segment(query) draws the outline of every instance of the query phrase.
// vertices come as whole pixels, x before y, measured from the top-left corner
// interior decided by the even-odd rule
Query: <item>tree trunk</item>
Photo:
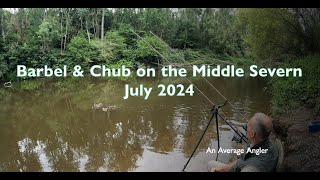
[[[19,8],[18,13],[18,15],[19,13],[18,18],[19,34],[20,38],[19,40],[22,45],[24,42],[25,37],[24,28],[24,19],[25,13],[24,8]]]
[[[63,52],[63,41],[64,39],[62,35],[63,33],[63,11],[61,7],[61,11],[60,24],[60,28],[61,38],[60,43],[61,55]]]
[[[161,40],[163,38],[164,28],[162,28],[160,35]]]
[[[184,49],[186,49],[187,40],[188,30],[186,30],[185,39],[184,45]]]
[[[88,26],[88,21],[86,17],[86,30],[89,42],[90,42],[90,36]]]
[[[98,12],[96,8],[95,17],[95,21],[96,31],[96,35],[95,33],[96,37],[97,39],[99,36],[99,28],[98,19],[97,21],[98,17],[97,16]]]
[[[83,22],[81,17],[80,19],[80,26],[81,32],[83,29]]]
[[[102,13],[101,26],[101,41],[104,37],[104,22],[105,10],[106,9],[102,8]]]
[[[2,8],[0,8],[0,12],[1,18],[0,22],[1,34],[3,42],[5,42],[6,38],[5,39],[5,34],[4,27],[5,29],[4,20],[4,10],[3,12]]]
[[[93,31],[94,37],[96,37],[96,32],[95,19],[95,13],[94,11],[92,15],[92,19]]]
[[[67,37],[68,30],[69,18],[69,10],[67,11],[66,22],[66,29],[65,33],[64,46],[64,51],[66,49],[66,45]]]

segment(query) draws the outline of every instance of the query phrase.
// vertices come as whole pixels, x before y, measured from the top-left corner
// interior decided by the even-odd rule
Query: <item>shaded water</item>
[[[180,83],[189,84],[182,79],[140,78],[123,80],[95,78],[68,78],[48,81],[40,80],[36,82],[43,82],[38,90],[21,90],[18,83],[14,83],[14,88],[0,88],[0,171],[181,171],[184,165],[195,147],[211,116],[211,104],[195,89],[194,97],[157,97],[157,84]],[[268,113],[270,108],[270,97],[263,90],[266,85],[266,81],[262,79],[244,78],[208,78],[248,119],[257,111]],[[208,147],[217,148],[215,125],[212,123],[194,156],[185,171],[206,171],[206,165],[209,160],[215,159],[216,154],[205,153]],[[140,97],[131,97],[127,100],[123,100],[124,86],[127,82],[132,86],[142,83],[148,87],[154,87],[151,95],[147,101]],[[224,103],[223,99],[200,78],[193,78],[193,83],[197,86],[215,103]],[[234,133],[225,127],[224,123],[220,120],[220,131],[221,147],[226,148],[237,147],[236,143],[231,140]],[[230,119],[245,122],[236,111],[228,105],[221,110]],[[230,154],[219,154],[219,160],[226,163],[231,158]]]

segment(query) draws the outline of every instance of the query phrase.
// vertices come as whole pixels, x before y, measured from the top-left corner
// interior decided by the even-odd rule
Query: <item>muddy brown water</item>
[[[181,171],[195,147],[211,116],[211,104],[195,89],[194,97],[158,97],[157,84],[184,84],[187,88],[188,82],[178,78],[138,78],[130,79],[86,78],[65,78],[67,79],[39,80],[35,81],[41,83],[36,90],[23,90],[21,83],[14,83],[12,88],[0,87],[0,171]],[[270,97],[264,90],[267,84],[266,79],[248,78],[207,78],[211,83],[225,95],[248,119],[257,111],[268,113],[270,109]],[[215,123],[212,123],[209,128],[194,156],[185,171],[206,171],[207,162],[215,158],[217,154],[205,153],[208,148],[217,148],[217,141]],[[127,83],[133,86],[144,85],[148,87],[153,87],[153,91],[147,101],[140,97],[132,97],[123,101],[124,87]],[[222,120],[219,120],[221,148],[234,148],[239,145],[231,140],[234,134],[232,130],[228,129]],[[198,87],[215,103],[222,103],[225,101],[215,91],[200,78],[192,78],[193,83]],[[221,111],[231,120],[246,122],[230,105],[226,105]],[[219,154],[219,161],[228,162],[232,156],[231,154]]]

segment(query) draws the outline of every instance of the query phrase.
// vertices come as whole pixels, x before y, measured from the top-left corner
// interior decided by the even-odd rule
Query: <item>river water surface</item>
[[[181,171],[199,140],[212,114],[210,102],[196,89],[193,97],[158,97],[157,84],[184,84],[187,88],[188,82],[182,79],[142,78],[119,79],[97,78],[65,78],[67,79],[41,80],[36,80],[38,89],[30,90],[29,84],[14,83],[12,88],[0,87],[0,171]],[[207,78],[248,119],[257,111],[268,113],[270,109],[270,97],[264,90],[267,84],[267,80],[252,78]],[[215,158],[216,154],[206,153],[207,148],[217,148],[217,138],[214,120],[185,171],[206,171],[206,163]],[[124,87],[127,83],[133,86],[143,85],[147,87],[153,87],[153,91],[147,101],[142,97],[134,97],[124,100]],[[224,104],[223,98],[200,78],[192,78],[193,83],[215,103]],[[234,148],[239,146],[232,139],[234,133],[220,120],[220,132],[221,148]],[[221,111],[232,121],[246,122],[228,103]],[[226,163],[233,157],[228,154],[219,154],[219,160]]]

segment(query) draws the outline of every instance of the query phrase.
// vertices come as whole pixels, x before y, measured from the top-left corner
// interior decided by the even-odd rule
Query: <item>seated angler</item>
[[[250,149],[266,149],[265,153],[258,154],[251,151],[246,151],[247,153],[242,154],[240,158],[237,160],[228,164],[226,164],[213,160],[208,163],[208,170],[212,172],[268,172],[273,171],[276,169],[278,158],[278,152],[276,148],[269,139],[269,136],[273,128],[273,125],[271,119],[263,113],[256,113],[249,121],[247,127],[247,136],[250,141],[251,145],[250,144]]]

